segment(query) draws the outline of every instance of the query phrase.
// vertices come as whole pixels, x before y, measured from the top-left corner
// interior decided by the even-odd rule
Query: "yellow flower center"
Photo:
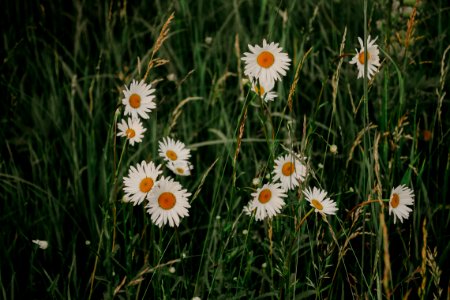
[[[365,56],[365,52],[363,50],[360,54],[359,52],[358,58],[359,62],[364,65]],[[367,60],[368,62],[371,56],[370,55],[370,51],[368,54]]]
[[[270,201],[271,197],[272,197],[272,193],[270,189],[264,189],[259,193],[258,200],[263,204],[264,204]]]
[[[316,199],[312,199],[311,204],[317,209],[321,211],[323,210],[323,205]]]
[[[392,207],[393,208],[397,208],[398,204],[399,206],[400,200],[400,196],[399,198],[398,194],[394,193],[391,198],[391,202],[390,203]]]
[[[176,168],[176,171],[180,174],[184,174],[184,169],[179,167],[180,168]]]
[[[130,128],[129,127],[126,131],[126,134],[127,138],[131,139],[131,138],[135,137],[136,133],[135,130],[134,130]]]
[[[132,94],[129,98],[129,103],[132,108],[136,109],[140,107],[141,103],[141,97],[137,94]]]
[[[148,193],[152,188],[154,184],[154,182],[152,178],[145,177],[140,183],[139,187],[140,191],[144,193]]]
[[[282,174],[285,176],[290,176],[294,173],[295,169],[295,165],[291,162],[286,162],[282,167]]]
[[[170,160],[174,161],[177,160],[178,156],[177,155],[174,151],[170,150],[168,150],[166,151],[166,155]]]
[[[258,87],[258,84],[256,84],[254,90],[255,88],[255,93],[257,93],[261,98],[264,95],[265,91],[263,87],[261,86]]]
[[[257,57],[257,62],[260,67],[267,68],[271,67],[274,63],[275,62],[275,58],[273,54],[270,52],[266,51],[262,51]]]
[[[163,192],[158,198],[158,203],[161,208],[165,210],[169,210],[173,208],[175,206],[176,202],[176,198],[174,194],[170,192]]]

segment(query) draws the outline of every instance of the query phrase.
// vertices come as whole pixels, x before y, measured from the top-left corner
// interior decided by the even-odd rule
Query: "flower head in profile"
[[[378,45],[374,44],[377,38],[371,41],[370,36],[368,36],[367,45],[367,55],[364,49],[364,44],[363,40],[359,37],[358,38],[361,48],[360,52],[356,49],[357,54],[354,56],[350,62],[350,64],[356,64],[358,69],[358,78],[364,77],[364,64],[366,56],[367,56],[367,74],[369,81],[373,75],[378,71],[378,67],[380,66],[380,62]]]
[[[287,196],[284,189],[282,188],[280,183],[268,183],[259,188],[253,193],[251,195],[253,198],[245,208],[244,206],[244,211],[247,215],[251,215],[254,210],[255,214],[255,220],[262,220],[266,218],[271,218],[276,215],[280,212],[285,203],[283,199]]]
[[[153,109],[157,107],[154,101],[155,96],[151,94],[153,94],[155,90],[151,88],[151,84],[147,84],[142,81],[138,83],[136,80],[133,80],[129,88],[126,86],[124,91],[123,89],[124,97],[122,100],[122,104],[125,105],[125,115],[131,115],[133,119],[140,117],[144,119],[148,119],[149,117],[148,113]]]
[[[258,95],[266,102],[273,101],[277,96],[277,94],[273,91],[272,90],[274,86],[275,85],[267,85],[269,84],[264,85],[263,83],[256,81],[258,80],[253,80],[252,83],[252,91],[256,93]]]
[[[168,223],[170,227],[178,226],[182,217],[189,216],[188,209],[190,205],[187,198],[192,194],[187,192],[180,184],[169,177],[165,178],[163,176],[149,194],[148,197],[147,212],[150,214],[152,222],[156,225],[160,227]]]
[[[325,197],[327,196],[327,192],[323,190],[313,187],[313,191],[309,188],[305,189],[303,192],[307,201],[310,202],[310,205],[315,208],[315,213],[319,212],[323,214],[331,215],[335,215],[335,214],[338,209],[335,202],[329,198]]]
[[[40,249],[43,249],[44,250],[48,248],[48,241],[42,240],[35,239],[37,240],[32,240],[33,243],[38,245]]]
[[[191,171],[193,168],[192,164],[190,162],[186,161],[174,161],[176,162],[171,161],[167,163],[167,166],[174,174],[182,176],[187,176],[191,175]]]
[[[124,187],[125,197],[131,202],[135,205],[140,204],[145,199],[149,192],[153,189],[158,177],[162,172],[160,169],[161,165],[155,166],[154,162],[148,162],[143,161],[135,166],[131,166],[128,173],[128,177],[124,177]]]
[[[397,217],[402,224],[403,219],[408,219],[409,215],[413,208],[407,207],[414,204],[414,194],[413,190],[409,188],[404,185],[400,185],[391,191],[390,199],[389,204],[389,215],[394,214],[394,225],[396,222]]]
[[[300,182],[304,180],[306,175],[306,168],[294,154],[288,154],[279,156],[275,161],[274,172],[273,170],[274,177],[274,181],[280,180],[282,186],[286,190],[291,190],[298,186]]]
[[[257,79],[264,84],[273,85],[276,80],[281,80],[281,76],[285,76],[290,64],[291,59],[288,57],[287,53],[283,53],[281,48],[278,43],[271,42],[269,45],[264,38],[262,47],[256,45],[254,46],[248,45],[251,52],[244,53],[243,61],[245,61],[245,66],[244,73],[251,78]]]
[[[129,141],[130,145],[134,146],[134,143],[138,143],[142,142],[142,138],[144,137],[144,133],[146,130],[139,119],[128,118],[128,120],[126,121],[122,119],[120,123],[118,123],[118,126],[119,132],[116,136],[126,137]]]
[[[186,148],[185,144],[180,141],[176,141],[169,137],[165,137],[162,141],[159,141],[159,154],[162,158],[168,162],[175,162],[186,161],[190,158],[191,154],[190,155],[190,150]]]

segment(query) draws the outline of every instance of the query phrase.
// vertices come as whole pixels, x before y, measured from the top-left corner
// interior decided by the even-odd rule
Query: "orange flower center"
[[[390,203],[392,207],[393,208],[397,208],[398,204],[399,206],[400,200],[400,196],[399,198],[398,194],[394,193],[391,198],[391,202]]]
[[[132,108],[136,109],[140,107],[141,103],[141,97],[137,94],[132,94],[129,98],[129,103]]]
[[[323,210],[323,205],[316,199],[312,199],[311,204],[317,209],[321,211]]]
[[[148,193],[152,188],[154,184],[154,182],[152,178],[145,177],[140,183],[139,187],[140,191],[144,193]]]
[[[423,137],[424,141],[428,141],[431,140],[432,136],[432,132],[428,130],[424,130],[423,133]]]
[[[178,156],[177,155],[174,151],[170,150],[168,150],[166,151],[166,155],[170,160],[174,161],[177,160]]]
[[[158,198],[158,203],[161,208],[165,210],[169,210],[173,208],[175,206],[176,202],[176,198],[174,194],[170,192],[163,192]]]
[[[269,202],[272,196],[271,190],[269,189],[263,189],[259,194],[258,199],[261,203],[265,204],[265,203]]]
[[[136,134],[135,130],[134,130],[130,128],[129,127],[126,131],[126,134],[129,139],[133,138],[133,136],[134,138]]]
[[[263,87],[261,86],[258,87],[257,83],[255,86],[255,91],[261,98],[264,95],[265,91]]]
[[[358,58],[359,62],[364,65],[365,56],[365,52],[363,50],[360,54],[359,52]],[[369,52],[368,55],[367,59],[369,62],[370,57],[371,57]]]
[[[182,168],[176,168],[176,171],[180,174],[184,174],[184,169]]]
[[[286,162],[282,167],[282,174],[285,176],[290,176],[294,173],[295,169],[295,165],[291,162]]]
[[[274,63],[275,62],[275,58],[273,54],[270,52],[266,51],[262,51],[257,57],[257,62],[260,67],[267,68],[271,67]]]

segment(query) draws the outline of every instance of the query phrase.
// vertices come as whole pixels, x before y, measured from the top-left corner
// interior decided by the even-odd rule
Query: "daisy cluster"
[[[252,91],[260,97],[266,102],[273,101],[278,95],[273,91],[276,82],[281,80],[289,68],[291,61],[287,53],[284,53],[278,43],[273,42],[269,43],[264,39],[262,45],[248,45],[250,52],[245,52],[242,59],[245,63],[244,74],[249,77]],[[380,61],[378,45],[375,44],[377,37],[372,40],[369,34],[367,42],[367,49],[365,50],[363,41],[359,36],[358,39],[361,49],[356,49],[356,53],[349,63],[356,64],[358,71],[357,78],[364,78],[365,72],[365,63],[367,63],[367,77],[369,80],[377,73],[380,66]]]
[[[169,176],[163,177],[162,165],[156,165],[153,161],[147,162],[145,160],[140,163],[130,166],[127,177],[123,178],[125,200],[135,205],[140,205],[144,203],[153,223],[160,227],[168,223],[170,227],[178,226],[182,218],[188,216],[190,205],[188,199],[191,195],[181,184]],[[151,111],[156,108],[154,92],[150,84],[133,80],[129,87],[124,88],[122,103],[125,107],[124,112],[125,116],[131,115],[127,120],[122,120],[118,124],[118,136],[125,137],[132,147],[136,143],[141,143],[146,131],[140,119],[148,119]],[[159,155],[164,161],[166,167],[176,175],[183,176],[189,176],[193,168],[189,160],[191,156],[190,151],[183,142],[165,136],[159,143]]]
[[[290,153],[279,156],[274,162],[274,168],[271,182],[264,184],[251,194],[251,200],[244,208],[244,212],[249,215],[254,215],[256,220],[269,219],[280,213],[285,204],[284,200],[287,196],[288,191],[297,188],[305,179],[307,175],[307,169],[302,163],[298,154]],[[276,82],[286,75],[291,61],[287,54],[283,52],[278,43],[267,43],[264,38],[262,46],[254,45],[248,45],[250,52],[245,52],[242,59],[245,63],[244,74],[250,77],[253,91],[266,101],[272,101],[277,95],[272,91]],[[349,64],[356,64],[358,69],[358,78],[362,78],[366,75],[369,80],[378,72],[380,65],[379,49],[375,43],[377,38],[373,39],[369,36],[367,42],[367,46],[365,50],[363,40],[358,38],[361,48],[351,60]],[[412,209],[407,206],[415,204],[413,191],[405,186],[401,185],[392,190],[389,201],[389,214],[394,213],[394,223],[398,220],[407,219]],[[303,195],[313,208],[315,212],[324,215],[335,215],[338,209],[335,201],[328,198],[326,191],[315,187],[309,188],[303,189]],[[261,181],[254,179],[255,185],[259,185]]]
[[[244,212],[248,215],[255,214],[255,220],[262,220],[266,218],[271,218],[279,213],[285,204],[284,200],[287,196],[288,191],[296,189],[301,183],[305,181],[307,173],[307,168],[301,161],[298,154],[294,153],[288,153],[277,158],[274,163],[274,169],[272,173],[272,182],[265,184],[261,187],[251,194],[252,198],[248,205],[244,207]],[[316,213],[320,213],[324,215],[334,215],[338,209],[335,202],[328,198],[326,191],[313,187],[313,189],[307,188],[303,191],[305,198],[315,210]]]
[[[291,60],[286,53],[283,53],[281,48],[278,43],[273,43],[268,44],[264,38],[262,47],[256,45],[254,46],[248,45],[251,52],[244,53],[244,57],[242,59],[245,63],[244,74],[248,76],[252,84],[252,90],[266,102],[271,101],[278,96],[272,91],[277,80],[281,80],[281,76],[285,76],[290,64]]]

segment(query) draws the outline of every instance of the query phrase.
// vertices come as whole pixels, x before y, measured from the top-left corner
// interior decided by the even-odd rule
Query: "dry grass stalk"
[[[347,159],[346,163],[346,167],[348,167],[349,162],[352,160],[354,151],[357,146],[361,143],[363,137],[366,132],[372,129],[377,128],[377,125],[372,125],[374,124],[370,123],[365,127],[358,133],[357,137],[354,142],[350,150],[348,159]]]
[[[202,97],[188,97],[180,102],[177,106],[172,113],[172,120],[169,127],[169,131],[171,131],[174,126],[175,126],[178,119],[182,112],[181,108],[186,104],[189,102],[194,101],[201,100],[204,98]]]
[[[246,107],[242,118],[240,123],[239,132],[237,139],[237,144],[235,154],[233,160],[233,165],[236,166],[236,161],[240,150],[242,139],[244,132],[245,124],[247,116],[247,107]]]
[[[159,264],[153,267],[147,266],[142,269],[141,270],[127,285],[127,287],[136,285],[143,281],[144,280],[143,276],[146,274],[151,273],[163,267],[177,263],[181,261],[181,259],[174,259],[165,263]]]
[[[437,263],[436,262],[437,253],[437,249],[436,246],[432,252],[431,249],[427,248],[427,264],[430,269],[430,272],[432,276],[434,287],[435,285],[436,291],[437,292],[433,292],[433,299],[441,299],[443,290],[440,286],[440,279],[442,272]]]
[[[383,239],[383,256],[384,264],[383,281],[382,279],[384,291],[385,289],[386,298],[389,299],[391,295],[390,284],[389,286],[390,279],[391,269],[389,249],[389,239],[387,227],[385,222],[384,207],[384,203],[380,200],[379,200],[380,206],[380,212],[379,216]],[[379,155],[379,151],[378,151],[381,135],[378,131],[375,136],[373,155],[374,155],[374,169],[377,181],[376,187],[375,187],[377,194],[378,199],[381,199],[382,199],[382,188],[380,172]]]
[[[303,64],[307,57],[309,55],[313,48],[310,48],[303,56],[302,60],[298,66],[297,67],[293,82],[290,88],[289,94],[288,97],[288,104],[290,111],[291,113],[293,109],[292,100],[293,96],[296,89],[299,78],[299,73],[303,65]]]
[[[235,47],[235,52],[237,59],[237,67],[238,81],[240,93],[240,97],[244,97],[244,92],[242,80],[241,65],[241,59],[240,55],[241,51],[240,50],[239,39],[239,35],[240,34],[236,33],[235,38],[234,49]]]
[[[156,41],[153,48],[149,63],[148,64],[146,72],[143,78],[144,82],[145,81],[148,75],[150,70],[155,66],[158,59],[154,60],[154,55],[156,54],[163,44],[168,37],[169,30],[169,26],[171,22],[174,18],[174,13],[172,13],[169,17],[164,24]]]
[[[423,236],[423,245],[421,253],[422,259],[422,263],[420,269],[420,273],[422,278],[422,282],[418,289],[418,294],[421,299],[425,299],[426,290],[426,286],[427,280],[426,276],[427,256],[427,251],[426,253],[427,247],[427,235],[428,233],[426,227],[427,219],[425,218],[423,222],[422,228]]]
[[[344,55],[343,55],[345,47],[345,43],[347,30],[347,27],[345,27],[340,47],[339,57],[340,57],[338,65],[336,70],[334,74],[333,75],[331,82],[332,88],[332,94],[333,114],[336,110],[336,103],[337,93],[339,82],[339,77],[341,68],[343,61]]]
[[[412,38],[414,31],[414,27],[416,23],[415,19],[417,12],[417,7],[419,0],[417,0],[409,19],[407,23],[407,28],[405,40],[405,49],[407,49]]]

